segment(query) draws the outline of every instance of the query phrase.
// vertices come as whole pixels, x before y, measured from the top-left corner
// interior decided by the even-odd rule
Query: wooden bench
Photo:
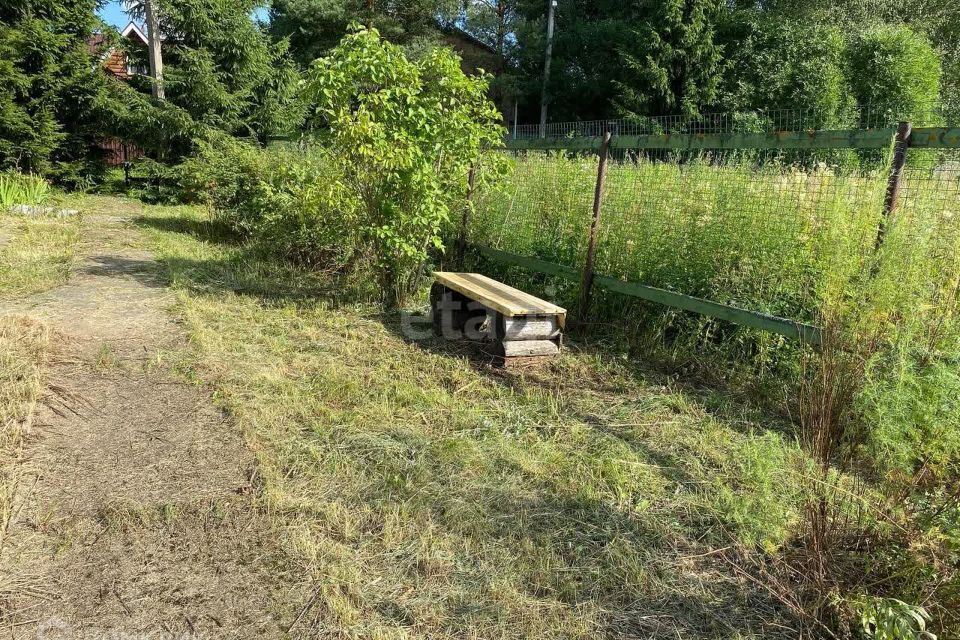
[[[472,273],[434,272],[435,283],[431,290],[431,303],[435,333],[449,339],[467,339],[485,342],[490,345],[489,352],[503,364],[529,359],[558,355],[562,344],[562,333],[566,317],[565,309],[480,274]]]

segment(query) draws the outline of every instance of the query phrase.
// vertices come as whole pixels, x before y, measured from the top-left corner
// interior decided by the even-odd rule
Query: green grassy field
[[[149,230],[179,298],[175,309],[191,332],[196,360],[181,363],[185,373],[214,383],[221,403],[237,418],[258,458],[260,491],[302,562],[316,580],[317,603],[304,621],[320,634],[336,631],[358,637],[563,638],[624,634],[711,637],[795,636],[796,622],[780,603],[733,568],[726,554],[776,553],[791,544],[801,502],[795,475],[803,468],[801,452],[783,422],[717,392],[679,386],[614,354],[573,348],[545,368],[507,373],[490,369],[457,346],[434,341],[412,342],[402,337],[400,320],[367,306],[333,302],[322,279],[285,269],[230,241],[199,210],[154,208],[140,223]]]
[[[144,231],[176,296],[172,310],[190,333],[190,350],[169,355],[180,375],[214,386],[216,399],[238,423],[257,458],[256,489],[298,567],[312,576],[314,593],[296,624],[303,633],[344,633],[363,638],[584,638],[602,636],[795,637],[809,627],[796,583],[785,582],[791,560],[803,554],[811,487],[821,482],[801,446],[796,418],[766,400],[719,385],[697,385],[697,377],[666,375],[602,340],[574,340],[560,358],[542,367],[503,372],[492,368],[467,345],[404,336],[404,318],[354,300],[332,275],[296,269],[253,243],[240,242],[203,208],[138,206],[134,225]],[[885,585],[874,595],[932,594],[927,569],[938,565],[950,581],[949,549],[955,509],[935,506],[936,518],[918,525],[910,515],[917,506],[889,507],[883,484],[868,469],[859,477],[842,476],[835,486],[854,498],[841,500],[870,535],[899,578],[895,586],[883,570],[867,577],[853,555],[845,559],[856,591],[832,595],[857,598],[866,577]],[[43,327],[8,318],[0,327],[5,459],[14,461],[25,418],[39,390],[47,338]],[[901,370],[901,381],[916,392],[905,405],[902,388],[875,388],[887,404],[878,429],[923,423],[938,433],[951,426],[943,366]],[[8,263],[30,264],[40,256],[53,257],[20,291],[35,291],[63,280],[80,221],[17,220],[37,232]],[[943,582],[925,603],[945,626],[950,582]],[[940,436],[925,455],[951,455]],[[109,212],[112,201],[102,197],[93,208]],[[900,550],[903,535],[913,540],[910,554]]]

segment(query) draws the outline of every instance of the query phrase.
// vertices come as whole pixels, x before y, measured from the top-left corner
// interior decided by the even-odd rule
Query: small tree
[[[504,135],[497,110],[487,97],[488,78],[466,76],[461,69],[459,58],[447,49],[436,48],[416,62],[408,60],[400,47],[383,41],[376,30],[354,28],[327,57],[313,62],[307,93],[317,105],[324,141],[342,161],[348,190],[357,200],[362,236],[374,251],[383,289],[384,302],[388,307],[402,303],[406,294],[412,290],[431,247],[443,249],[440,232],[456,202],[463,204],[469,167],[479,162],[483,148],[500,145]]]

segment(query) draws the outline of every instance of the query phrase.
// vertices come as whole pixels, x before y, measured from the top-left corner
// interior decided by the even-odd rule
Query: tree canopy
[[[388,305],[401,300],[416,280],[414,270],[425,262],[429,248],[443,248],[439,230],[449,219],[452,205],[463,200],[468,170],[479,161],[484,149],[501,143],[503,135],[496,108],[487,97],[487,79],[483,76],[466,76],[460,67],[460,60],[447,49],[438,48],[412,62],[399,46],[383,41],[375,29],[359,29],[349,34],[327,57],[314,61],[307,90],[324,124],[320,140],[341,162],[347,198],[355,202],[361,234],[373,245]]]
[[[97,127],[93,126],[92,107],[105,86],[89,72],[95,64],[86,41],[101,24],[94,12],[96,0],[19,0],[0,5],[0,96],[0,168],[17,167],[25,171],[46,171],[57,165],[61,171],[67,171],[90,154]]]
[[[460,7],[460,0],[406,0],[402,3],[388,0],[273,0],[270,11],[270,32],[278,39],[289,38],[296,59],[304,66],[323,55],[341,40],[350,24],[355,22],[375,29],[391,42],[415,46],[424,40],[437,42],[438,22],[452,21]]]
[[[230,134],[264,139],[269,135],[295,130],[303,120],[304,107],[297,95],[299,73],[293,60],[288,54],[288,42],[282,39],[275,41],[250,16],[258,4],[255,0],[154,0],[159,12],[160,31],[163,35],[164,82],[167,100],[185,110],[196,122]],[[143,15],[142,2],[132,4],[134,15]]]
[[[69,181],[95,170],[98,138],[113,136],[135,141],[160,159],[174,160],[190,153],[197,141],[216,133],[259,140],[301,129],[309,106],[298,87],[305,69],[335,48],[353,23],[375,29],[412,61],[431,56],[434,48],[459,39],[462,45],[482,47],[492,73],[487,94],[508,118],[516,101],[521,121],[536,122],[540,108],[547,0],[273,0],[266,25],[252,17],[258,0],[156,0],[163,38],[166,102],[149,97],[149,77],[123,83],[97,70],[106,46],[123,46],[118,33],[98,20],[95,0],[17,0],[0,5],[0,147],[0,167],[46,172]],[[960,116],[960,4],[947,0],[557,0],[552,72],[546,86],[551,121],[802,108],[809,115],[803,125],[833,127],[854,124],[856,104],[871,106],[874,116],[890,121],[902,118],[928,120],[938,111]],[[92,35],[99,38],[101,49],[89,46]],[[133,14],[142,14],[142,3],[132,3]]]

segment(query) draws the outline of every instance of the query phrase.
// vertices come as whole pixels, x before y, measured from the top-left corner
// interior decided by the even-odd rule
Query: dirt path
[[[0,305],[0,312],[31,315],[47,321],[56,337],[55,353],[48,372],[48,387],[28,443],[20,511],[1,568],[18,587],[6,619],[0,618],[0,637],[280,637],[305,598],[300,577],[288,574],[290,564],[252,493],[253,458],[233,425],[213,406],[209,390],[171,375],[171,356],[186,345],[184,333],[165,311],[173,295],[155,278],[156,264],[142,248],[144,240],[124,215],[135,215],[141,205],[131,203],[129,210],[114,216],[87,215],[80,264],[68,285],[28,299]]]

